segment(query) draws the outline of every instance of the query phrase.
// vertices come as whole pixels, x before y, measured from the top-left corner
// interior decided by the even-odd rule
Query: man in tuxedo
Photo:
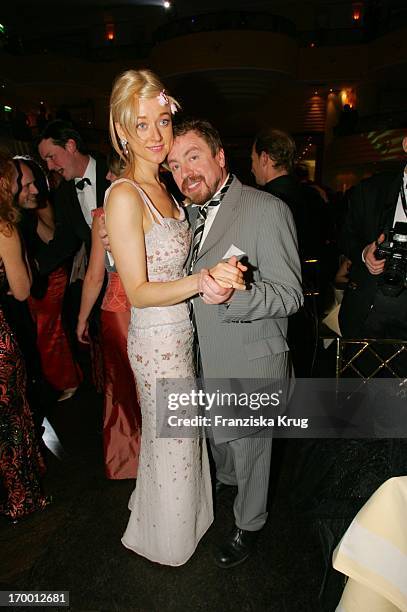
[[[383,241],[387,232],[398,222],[407,223],[407,167],[404,163],[398,171],[381,173],[364,180],[351,191],[348,213],[341,233],[340,244],[341,250],[352,262],[349,282],[344,295],[339,315],[340,329],[345,338],[384,338],[407,339],[407,289],[403,289],[398,296],[386,295],[381,286],[384,280],[383,273],[386,261],[375,257],[377,245]],[[407,135],[403,141],[403,149],[407,154]]]
[[[192,300],[192,319],[195,323],[200,356],[198,367],[203,379],[264,379],[289,379],[291,372],[288,346],[286,341],[287,317],[296,312],[302,303],[301,276],[294,222],[289,208],[280,200],[268,194],[244,185],[228,171],[223,147],[217,130],[206,121],[187,120],[174,127],[174,143],[167,160],[178,189],[196,205],[189,208],[194,236],[189,262],[189,271],[195,272],[213,267],[219,260],[244,254],[252,277],[246,291],[221,288],[209,275],[204,278],[202,295]],[[267,431],[234,432],[213,428],[209,433],[213,457],[216,464],[216,492],[233,485],[238,487],[234,504],[235,526],[232,533],[220,543],[215,555],[215,563],[222,568],[234,567],[247,559],[253,549],[257,535],[266,522],[272,439]]]
[[[47,126],[40,136],[38,149],[41,157],[46,163],[50,171],[55,171],[65,179],[56,190],[54,199],[56,228],[54,239],[49,244],[49,249],[45,260],[40,262],[40,269],[45,273],[52,271],[65,260],[76,253],[83,246],[82,255],[89,257],[91,245],[91,234],[90,229],[92,221],[91,212],[94,208],[103,205],[104,194],[109,185],[106,179],[107,168],[103,159],[93,157],[89,154],[79,133],[67,122],[60,120],[55,120]],[[84,258],[80,262],[78,257],[76,262],[79,276],[83,271],[79,269],[83,264]]]
[[[73,257],[68,300],[69,306],[66,310],[68,325],[74,345],[76,341],[75,331],[80,303],[82,283],[91,251],[91,228],[92,220],[91,211],[95,208],[103,205],[104,194],[109,185],[106,179],[107,168],[104,159],[95,158],[88,153],[81,136],[68,121],[56,120],[48,124],[40,136],[38,149],[41,157],[46,163],[50,171],[54,171],[64,178],[54,193],[55,219],[55,229],[54,238],[48,244],[48,248],[42,250],[38,258],[40,274],[48,274],[70,258]]]

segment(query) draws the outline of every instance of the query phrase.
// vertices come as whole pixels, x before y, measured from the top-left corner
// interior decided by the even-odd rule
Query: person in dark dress
[[[48,502],[41,485],[41,478],[45,471],[45,466],[35,434],[33,421],[26,395],[26,376],[25,365],[19,347],[4,315],[2,304],[4,296],[10,292],[20,301],[27,299],[30,291],[30,279],[25,260],[22,254],[21,242],[16,228],[17,214],[13,206],[13,191],[15,167],[8,158],[0,153],[0,513],[14,521],[44,508]]]

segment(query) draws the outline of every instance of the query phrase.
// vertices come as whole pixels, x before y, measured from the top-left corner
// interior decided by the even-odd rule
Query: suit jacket
[[[309,186],[301,183],[293,175],[282,175],[270,181],[264,185],[263,189],[272,195],[284,201],[289,207],[293,215],[297,230],[300,256],[303,261],[309,257],[314,257],[321,258],[324,242],[328,233],[328,223],[326,211],[326,207],[322,199],[316,190]]]
[[[280,379],[289,377],[291,368],[288,356],[287,333],[287,317],[296,312],[302,303],[301,276],[295,227],[292,215],[287,205],[273,196],[244,185],[235,177],[223,199],[214,221],[197,257],[193,272],[212,267],[222,259],[232,244],[246,254],[252,277],[250,288],[246,291],[236,291],[229,305],[207,305],[199,298],[194,299],[194,306],[204,379]]]
[[[362,259],[362,252],[365,246],[375,241],[382,232],[392,228],[397,203],[402,180],[403,169],[398,172],[388,172],[379,174],[364,180],[354,188],[350,197],[349,208],[339,240],[340,251],[352,261],[349,283],[345,291],[339,315],[340,328],[344,337],[353,338],[365,338],[364,324],[373,306],[375,297],[378,290],[378,276],[370,274]]]
[[[56,191],[54,200],[55,208],[55,234],[52,241],[42,249],[37,258],[41,274],[48,274],[77,252],[83,242],[89,258],[91,247],[91,231],[83,215],[78,198],[74,180],[69,181],[63,181]],[[97,207],[103,206],[104,194],[109,185],[106,179],[107,168],[104,159],[96,157],[96,181]]]

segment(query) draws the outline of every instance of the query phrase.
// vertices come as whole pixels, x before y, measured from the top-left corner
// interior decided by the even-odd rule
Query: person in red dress
[[[81,303],[77,327],[77,337],[80,342],[88,342],[88,318],[102,288],[106,268],[108,275],[108,283],[101,309],[101,339],[104,367],[104,413],[103,436],[105,471],[107,478],[114,479],[136,478],[137,472],[141,437],[141,416],[133,373],[127,355],[127,332],[130,320],[130,305],[119,277],[113,266],[105,258],[105,250],[99,237],[100,217],[105,213],[101,207],[92,211],[93,220],[92,227],[92,245],[89,263],[83,284]],[[118,157],[112,156],[107,177],[112,182],[120,175],[120,161]]]
[[[62,320],[62,312],[64,297],[68,281],[67,265],[60,265],[47,276],[35,275],[28,303],[29,309],[35,324],[37,337],[37,346],[41,361],[42,373],[45,379],[53,388],[61,393],[58,402],[72,397],[83,378],[82,373],[74,358]],[[45,173],[38,163],[28,156],[18,156],[13,159],[18,172],[18,189],[15,199],[17,205],[21,210],[23,233],[28,253],[31,258],[36,259],[37,252],[46,249],[48,242],[54,237],[54,217],[50,191]]]

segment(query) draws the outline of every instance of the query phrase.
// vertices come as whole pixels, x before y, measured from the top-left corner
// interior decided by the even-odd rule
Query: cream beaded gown
[[[213,521],[212,494],[208,459],[205,440],[198,436],[178,439],[156,437],[156,404],[155,381],[161,378],[194,378],[194,370],[192,345],[193,335],[186,302],[167,307],[132,308],[128,339],[128,352],[131,365],[135,376],[142,415],[142,431],[141,448],[137,482],[129,502],[131,513],[122,541],[126,547],[154,562],[174,566],[182,565],[192,556],[200,539]],[[153,228],[145,235],[146,255],[149,281],[167,281],[179,279],[185,275],[184,266],[190,248],[191,234],[184,212],[181,208],[179,219],[163,218],[146,195],[135,183],[128,181],[138,189],[151,215]]]

